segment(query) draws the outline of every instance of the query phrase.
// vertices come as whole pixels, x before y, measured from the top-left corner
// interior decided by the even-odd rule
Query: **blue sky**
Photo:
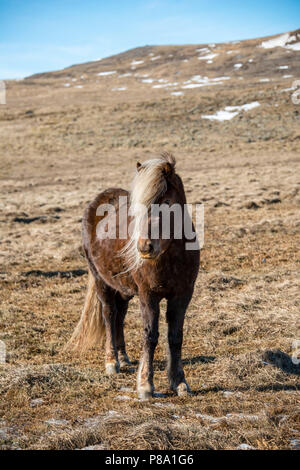
[[[98,59],[136,47],[147,45],[178,44],[196,44],[214,42],[221,42],[265,36],[300,28],[300,0],[254,0],[250,1],[226,0],[64,0],[0,0],[0,79],[20,78],[34,73],[60,69],[76,63],[80,63]]]

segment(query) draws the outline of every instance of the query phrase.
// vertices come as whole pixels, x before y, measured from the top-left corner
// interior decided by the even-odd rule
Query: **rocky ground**
[[[300,444],[299,392],[300,386],[295,340],[300,340],[299,326],[300,158],[300,104],[295,101],[300,68],[299,30],[284,36],[213,45],[143,47],[107,59],[6,83],[6,105],[0,105],[1,233],[1,273],[0,338],[6,346],[6,360],[0,364],[0,445],[2,449],[73,449],[86,447],[112,449],[297,449]],[[165,369],[166,330],[163,302],[160,326],[161,335],[155,358],[155,382],[157,394],[150,402],[138,401],[135,392],[136,371],[141,339],[141,324],[137,300],[132,300],[126,322],[126,336],[129,354],[134,363],[114,378],[105,377],[102,350],[94,350],[81,357],[61,352],[80,315],[86,288],[86,263],[81,250],[80,223],[84,207],[98,192],[110,186],[129,187],[136,163],[164,150],[172,151],[176,156],[189,203],[203,203],[205,208],[205,238],[196,290],[186,318],[183,353],[185,372],[193,393],[187,398],[176,397],[168,391]]]

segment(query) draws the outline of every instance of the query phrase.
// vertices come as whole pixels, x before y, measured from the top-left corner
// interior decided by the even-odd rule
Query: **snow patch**
[[[220,110],[214,115],[204,115],[200,116],[204,119],[206,119],[222,121],[230,120],[238,114],[238,112],[231,112],[224,110]]]
[[[143,61],[145,60],[133,60],[131,63],[132,66],[139,65],[145,62]]]
[[[260,46],[261,47],[267,49],[278,47],[285,47],[287,42],[288,42],[289,36],[290,38],[289,33],[286,33],[284,34],[275,38],[265,41],[262,42]]]
[[[214,78],[203,77],[199,75],[195,75],[189,80],[185,81],[183,86],[180,88],[195,88],[199,87],[215,85],[222,84],[224,80],[228,80],[231,78],[227,76],[216,77]],[[192,82],[196,82],[197,83],[192,83]]]
[[[175,83],[166,83],[154,85],[153,86],[152,88],[158,88],[173,87],[178,85],[178,82],[173,82]]]
[[[300,42],[297,42],[293,44],[289,44],[299,38],[300,39],[299,35],[295,36],[296,35],[290,36],[289,32],[269,40],[265,41],[264,41],[257,47],[261,47],[267,49],[278,47],[281,47],[289,49],[296,51],[300,51]]]
[[[196,52],[205,53],[211,52],[209,48],[205,47],[204,48],[196,49]]]
[[[244,443],[241,444],[235,449],[240,450],[256,450],[256,448],[248,444]]]
[[[102,444],[95,444],[97,445],[92,445],[84,447],[80,449],[76,449],[76,450],[87,451],[93,451],[106,450],[106,447]]]
[[[224,82],[216,82],[214,83],[193,83],[182,86],[181,88],[186,89],[196,88],[206,86],[222,84]]]
[[[220,54],[216,53],[210,53],[212,54],[208,54],[204,56],[199,56],[198,59],[201,60],[211,60],[218,56]]]
[[[104,72],[101,72],[96,75],[98,76],[106,76],[111,75],[116,73],[116,71],[108,71]]]
[[[286,48],[296,51],[300,51],[300,42],[293,44],[285,47],[288,47]]]
[[[214,120],[221,121],[231,120],[233,118],[241,111],[247,111],[255,108],[256,107],[260,106],[260,103],[256,101],[251,103],[239,106],[226,106],[224,110],[220,110],[218,111],[213,115],[202,115],[201,117],[204,119]]]
[[[242,63],[236,63],[238,64],[234,64],[234,68],[237,69],[241,68],[243,65]]]
[[[232,77],[226,76],[222,76],[220,77],[216,77],[208,80],[214,81],[227,80],[231,78]]]
[[[239,106],[228,106],[224,109],[231,110],[243,110],[247,111],[255,108],[256,107],[260,106],[260,103],[256,101],[251,103]]]

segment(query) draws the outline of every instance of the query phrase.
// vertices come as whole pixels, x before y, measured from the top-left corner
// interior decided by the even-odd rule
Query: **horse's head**
[[[145,219],[142,223],[142,229],[139,237],[137,241],[137,247],[139,255],[142,259],[155,259],[163,253],[166,252],[174,238],[175,232],[175,223],[180,224],[182,223],[182,198],[176,186],[171,183],[167,180],[167,186],[166,191],[153,202],[145,215]],[[176,211],[179,218],[175,217]]]
[[[146,161],[143,164],[137,163],[137,173],[133,183],[131,195],[131,203],[133,219],[133,231],[128,246],[128,252],[130,263],[136,267],[144,260],[156,260],[167,251],[174,238],[179,238],[178,231],[182,229],[183,206],[186,201],[182,182],[180,178],[175,172],[175,160],[173,156],[165,152],[160,158]]]

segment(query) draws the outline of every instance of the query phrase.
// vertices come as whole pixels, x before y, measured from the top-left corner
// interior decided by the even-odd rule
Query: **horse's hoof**
[[[146,386],[139,387],[138,390],[138,395],[139,399],[144,400],[149,400],[153,395],[153,390],[151,386],[149,385],[144,385]]]
[[[125,367],[127,365],[131,365],[132,363],[128,357],[127,353],[126,355],[125,353],[120,359],[120,367]]]
[[[187,383],[185,382],[183,382],[179,384],[176,389],[176,392],[179,397],[184,397],[191,393],[190,389]]]
[[[152,393],[146,390],[142,391],[139,391],[138,394],[139,399],[144,400],[150,400],[148,399],[152,398]]]
[[[118,373],[119,373],[120,369],[119,368],[119,364],[114,362],[112,363],[107,363],[105,367],[106,374],[109,375],[114,375]]]

